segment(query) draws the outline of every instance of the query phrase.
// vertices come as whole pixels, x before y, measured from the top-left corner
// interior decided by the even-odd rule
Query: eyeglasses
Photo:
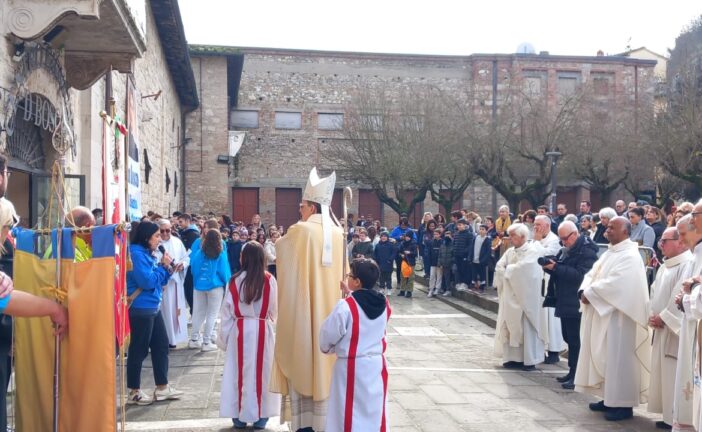
[[[694,217],[698,215],[702,214],[702,212],[693,212],[689,214],[693,215],[691,216]]]
[[[658,241],[658,245],[661,246],[667,241],[670,241],[675,240],[677,239],[667,238],[665,239],[661,239]]]
[[[171,229],[161,229],[160,231],[162,234],[167,233],[171,233]]]
[[[565,242],[576,232],[571,232],[571,233],[564,237],[559,237],[559,238],[561,242]]]

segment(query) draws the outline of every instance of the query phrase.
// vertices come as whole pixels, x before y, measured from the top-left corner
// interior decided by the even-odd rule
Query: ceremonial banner
[[[114,313],[115,253],[114,225],[95,227],[92,233],[92,258],[82,262],[74,262],[74,246],[71,229],[65,229],[62,240],[61,288],[64,292],[69,319],[68,335],[61,343],[60,394],[59,399],[59,428],[60,432],[116,431],[115,340]],[[17,432],[44,432],[52,430],[54,337],[52,324],[49,318],[20,318],[15,321],[15,369],[17,392]],[[15,288],[40,296],[53,298],[56,285],[56,258],[40,259],[34,250],[37,233],[30,230],[18,230],[17,235],[17,246],[15,258]],[[53,251],[57,250],[55,230],[53,236]]]
[[[136,102],[139,98],[137,90],[131,78],[127,79],[127,128],[129,131],[128,135],[127,170],[127,177],[128,187],[127,200],[128,208],[127,212],[130,221],[139,221],[142,216],[141,201],[141,174],[139,160],[140,155],[139,150],[138,121],[138,112]]]

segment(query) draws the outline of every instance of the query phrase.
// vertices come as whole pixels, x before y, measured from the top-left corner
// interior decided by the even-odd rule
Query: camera
[[[557,257],[552,255],[548,255],[550,256],[539,257],[537,260],[537,261],[540,266],[544,266],[549,264],[550,261],[557,261]]]

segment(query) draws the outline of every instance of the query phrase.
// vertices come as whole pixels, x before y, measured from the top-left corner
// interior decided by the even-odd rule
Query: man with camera
[[[560,352],[565,349],[565,343],[562,334],[560,319],[555,315],[554,304],[545,301],[544,297],[546,288],[550,279],[550,275],[546,273],[542,278],[541,294],[543,303],[543,313],[548,324],[548,338],[546,364],[554,364],[560,362]],[[543,248],[541,261],[547,257],[554,258],[561,248],[559,237],[550,230],[551,224],[551,220],[549,216],[545,215],[539,215],[535,217],[534,228],[534,241],[540,244]],[[540,260],[539,264],[543,266],[544,265]]]
[[[555,317],[560,318],[562,334],[568,346],[568,361],[569,371],[567,375],[557,378],[565,389],[573,389],[580,347],[580,324],[581,318],[578,291],[585,275],[590,270],[597,259],[598,246],[587,236],[578,234],[578,228],[573,222],[565,221],[559,226],[558,235],[564,247],[558,253],[554,259],[543,257],[540,263],[545,271],[550,275],[547,293],[547,299],[555,300]]]

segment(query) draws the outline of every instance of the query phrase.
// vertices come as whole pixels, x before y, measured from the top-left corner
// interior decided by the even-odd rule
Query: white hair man
[[[668,429],[673,428],[674,400],[679,334],[684,313],[678,309],[675,298],[683,282],[688,276],[694,264],[693,256],[676,227],[670,227],[663,232],[658,244],[665,261],[658,269],[655,281],[651,288],[651,307],[649,321],[649,325],[653,330],[653,338],[651,364],[651,375],[648,404],[648,412],[663,413],[663,420],[657,422],[657,428]]]
[[[581,332],[582,336],[581,347],[574,382],[576,391],[592,394],[604,398],[599,402],[590,404],[590,410],[604,412],[605,420],[616,421],[633,417],[633,408],[646,400],[649,378],[651,347],[648,325],[649,292],[645,271],[637,244],[629,240],[632,225],[626,218],[616,217],[609,221],[607,235],[611,245],[585,276],[579,291],[582,307]]]
[[[548,342],[548,327],[542,308],[542,299],[540,290],[543,271],[537,260],[541,255],[543,247],[532,241],[528,241],[529,229],[523,224],[518,223],[508,227],[507,232],[512,246],[502,255],[496,266],[495,279],[499,301],[497,324],[494,345],[495,356],[502,357],[504,368],[520,368],[526,371],[535,370],[535,365],[543,363],[545,346]]]
[[[544,307],[543,312],[548,324],[548,338],[547,355],[545,363],[550,364],[558,363],[560,359],[560,352],[565,349],[565,342],[563,339],[560,319],[555,316],[555,307]],[[560,238],[550,230],[551,220],[549,216],[543,215],[537,215],[534,224],[534,241],[542,247],[541,257],[555,257],[561,249]],[[543,284],[544,290],[548,285],[550,275],[544,272],[543,281],[538,282],[540,288]],[[546,292],[541,292],[542,300]]]
[[[172,234],[174,229],[169,219],[160,219],[158,222],[161,239],[161,245],[169,256],[173,258],[174,271],[163,291],[163,299],[161,305],[162,312],[170,347],[174,349],[177,344],[188,340],[187,318],[186,313],[187,304],[184,291],[184,284],[186,271],[189,266],[190,259],[186,249],[181,240]],[[206,348],[214,351],[216,347]]]

